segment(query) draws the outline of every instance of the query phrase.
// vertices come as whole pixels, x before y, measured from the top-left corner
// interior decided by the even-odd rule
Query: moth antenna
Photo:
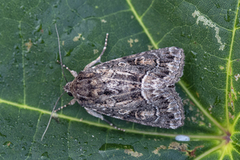
[[[61,61],[60,63],[57,59],[57,61],[61,66],[65,68],[75,77],[77,77],[78,73],[75,71],[68,68],[65,64],[61,64]]]
[[[65,92],[63,92],[57,100],[52,111],[51,115],[46,128],[41,138],[41,142],[43,140],[44,136],[46,133],[49,127],[52,117],[55,112],[54,112],[57,104],[58,102]]]
[[[63,75],[66,81],[67,82],[68,82],[64,73],[62,60],[60,46],[60,40],[57,28],[57,24],[55,22],[55,27],[58,40],[59,53],[60,63]]]
[[[99,57],[101,57],[105,51],[107,47],[107,42],[109,34],[110,33],[106,33],[106,36],[104,46],[102,51]],[[99,61],[101,62],[100,59]]]
[[[55,114],[56,112],[61,110],[66,107],[70,105],[74,105],[76,101],[76,99],[72,99],[69,103],[63,106],[62,106],[55,110],[54,109]]]
[[[102,51],[98,58],[87,65],[85,67],[83,71],[88,70],[86,69],[90,68],[97,63],[103,63],[101,61],[101,57],[104,53],[107,47],[107,42],[109,34],[107,32],[106,35],[104,46]]]

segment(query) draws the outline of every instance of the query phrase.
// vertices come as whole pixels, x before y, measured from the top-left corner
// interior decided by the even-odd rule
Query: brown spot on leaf
[[[31,49],[32,45],[31,39],[29,39],[29,42],[25,43],[26,48],[27,46],[27,51],[29,51]]]
[[[234,115],[231,114],[231,112],[229,112],[229,118],[233,119],[234,121]]]
[[[134,40],[130,38],[130,40],[128,40],[128,42],[130,45],[130,47],[134,46],[132,45],[133,41]]]
[[[195,105],[191,100],[190,103],[191,105],[195,106]]]
[[[187,149],[187,144],[183,143],[181,144],[177,142],[173,142],[169,144],[168,149],[170,149],[182,151],[186,151]]]
[[[158,155],[158,156],[162,155],[159,153],[159,150],[164,149],[168,148],[167,147],[163,145],[160,145],[160,147],[158,147],[154,150],[151,152]]]
[[[196,92],[197,97],[199,98],[199,94],[200,93]]]
[[[191,117],[192,121],[195,122],[196,121],[196,117]]]
[[[7,144],[8,148],[11,144],[11,142],[8,142]]]
[[[205,146],[203,145],[195,147],[193,150],[185,150],[190,157],[196,157],[195,153],[198,148],[203,148]]]
[[[125,153],[132,156],[137,158],[143,156],[143,154],[142,153],[138,153],[136,150],[134,153],[133,149],[125,149],[124,152]]]

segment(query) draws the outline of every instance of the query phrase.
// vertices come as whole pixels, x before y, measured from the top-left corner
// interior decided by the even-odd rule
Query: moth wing
[[[163,84],[168,86],[173,85],[178,82],[183,73],[184,61],[185,56],[184,55],[183,49],[175,47],[166,47],[168,48],[163,48],[155,50],[148,51],[132,55],[120,58],[102,63],[85,71],[100,73],[130,73],[133,75],[138,75],[139,78],[144,77],[144,75],[148,75],[148,80],[152,81],[153,80],[157,79]],[[110,78],[119,78],[117,74]],[[111,72],[108,71],[111,70]]]
[[[179,127],[183,125],[185,117],[184,116],[184,112],[183,105],[181,99],[177,93],[174,88],[170,88],[163,90],[150,90],[130,92],[123,94],[108,97],[104,100],[95,99],[94,104],[85,104],[84,107],[86,107],[101,114],[128,121],[150,126],[164,128],[170,128],[174,129]],[[148,96],[147,99],[142,96],[143,92]]]

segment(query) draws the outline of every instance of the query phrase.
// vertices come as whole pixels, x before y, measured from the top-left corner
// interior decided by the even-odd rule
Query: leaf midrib
[[[233,47],[235,36],[236,30],[237,30],[236,26],[238,21],[238,16],[240,0],[238,0],[238,5],[236,11],[235,19],[233,25],[232,37],[230,46],[229,55],[227,62],[226,73],[227,73],[226,76],[226,81],[225,98],[225,104],[226,116],[227,126],[228,130],[232,133],[234,132],[234,126],[230,126],[229,120],[228,101],[228,94],[230,90],[229,89],[229,85],[230,79],[232,82],[232,75],[231,73],[233,72],[232,63],[232,55]],[[239,115],[237,115],[235,121],[234,120],[233,125],[237,123],[235,122],[239,119]],[[230,92],[231,96],[233,96],[232,93],[233,92]]]
[[[113,130],[118,130],[107,124],[103,124],[81,119],[69,116],[62,114],[58,114],[58,117],[63,119],[67,119],[68,120],[82,123],[99,127],[101,127]],[[41,109],[30,106],[24,104],[20,104],[2,99],[0,99],[0,103],[2,103],[13,106],[23,109],[27,109],[32,111],[36,111],[42,114],[46,114],[51,115],[51,113],[52,112]],[[153,132],[143,131],[131,129],[123,129],[128,133],[133,133],[137,134],[150,135],[168,137],[175,138],[178,134],[165,133]],[[222,135],[218,136],[202,135],[185,135],[188,136],[191,138],[203,139],[207,139],[222,140],[223,138],[223,136]]]

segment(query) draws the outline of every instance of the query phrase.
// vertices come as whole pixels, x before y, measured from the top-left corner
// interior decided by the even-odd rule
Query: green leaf
[[[238,159],[240,151],[240,123],[239,119],[240,105],[240,77],[239,46],[240,41],[239,22],[239,2],[235,0],[221,1],[217,0],[209,1],[187,0],[183,1],[177,0],[132,0],[96,1],[92,0],[82,1],[57,1],[6,1],[1,3],[0,13],[1,17],[0,30],[0,132],[0,159],[129,159]],[[46,127],[53,107],[57,99],[62,94],[65,81],[61,73],[61,67],[55,62],[58,58],[58,48],[57,37],[54,26],[56,22],[60,37],[63,62],[70,68],[79,72],[88,64],[99,56],[102,50],[104,43],[105,34],[109,32],[108,47],[102,58],[102,62],[148,50],[172,46],[183,48],[186,56],[183,76],[177,85],[177,90],[183,100],[185,111],[185,125],[175,130],[151,127],[106,117],[110,121],[119,127],[125,129],[126,133],[116,130],[104,122],[88,114],[82,107],[77,104],[68,107],[60,111],[57,118],[53,120],[42,142],[41,137]],[[186,135],[190,137],[190,141],[181,142],[174,139],[178,135]],[[64,94],[58,106],[67,104],[72,98]],[[74,80],[72,76],[65,71],[68,81]]]

